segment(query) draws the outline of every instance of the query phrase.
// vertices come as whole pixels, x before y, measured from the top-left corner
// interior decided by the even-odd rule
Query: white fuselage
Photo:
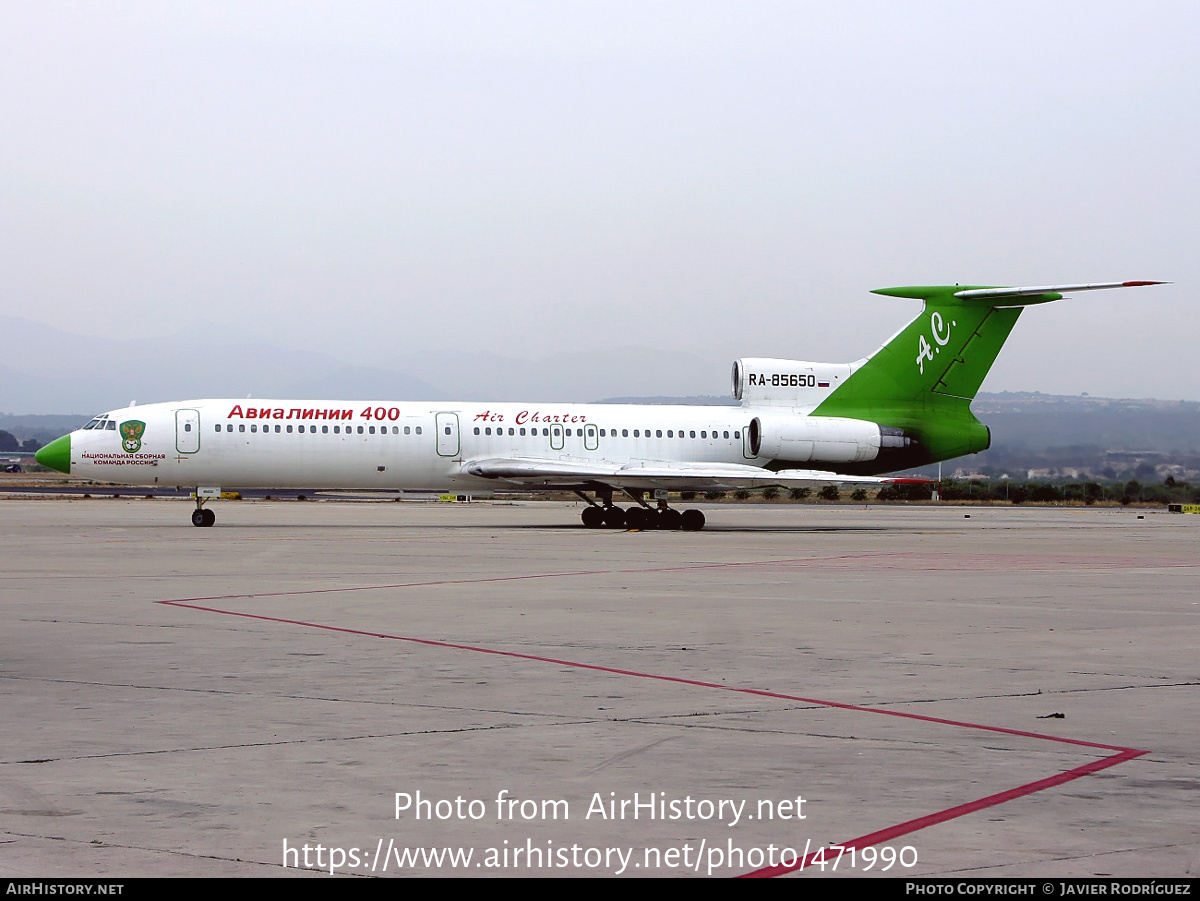
[[[304,488],[481,490],[497,487],[496,480],[472,476],[463,470],[462,462],[483,458],[537,458],[579,463],[654,463],[672,461],[760,465],[767,460],[750,455],[745,428],[755,413],[744,407],[719,406],[433,403],[244,400],[200,400],[144,405],[111,411],[100,426],[78,430],[71,435],[71,475],[131,485]],[[132,421],[145,424],[140,435],[130,440],[108,423],[123,424]]]

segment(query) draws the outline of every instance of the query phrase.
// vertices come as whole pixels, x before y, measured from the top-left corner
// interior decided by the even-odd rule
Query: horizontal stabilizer
[[[1081,291],[1166,284],[1170,282],[1139,280],[1133,281],[1060,285],[1011,287],[946,285],[934,286],[910,286],[876,289],[872,293],[889,296],[919,299],[929,302],[988,301],[995,306],[1021,306],[1044,303],[1061,299],[1065,294]]]
[[[1157,281],[1127,281],[1117,282],[1027,287],[1012,287],[982,288],[956,291],[953,296],[962,299],[983,298],[992,299],[1033,296],[1047,294],[1056,294],[1060,295],[1081,291],[1128,287],[1145,286],[1168,283]]]

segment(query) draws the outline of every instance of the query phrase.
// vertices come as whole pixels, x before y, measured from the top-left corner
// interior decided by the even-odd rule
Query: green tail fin
[[[924,286],[881,289],[873,293],[925,300],[924,311],[873,355],[855,366],[854,373],[815,410],[813,414],[864,419],[899,428],[917,439],[921,450],[910,466],[984,450],[990,443],[990,432],[970,413],[970,405],[1025,305],[1059,299],[1063,295],[1051,292],[1025,296],[983,297],[960,296],[963,292],[994,290],[964,286]]]
[[[872,293],[924,300],[924,311],[871,357],[852,365],[854,372],[813,411],[812,415],[865,419],[899,429],[916,441],[900,469],[987,449],[991,434],[972,414],[969,407],[1024,307],[1061,299],[1066,292],[1165,284],[1153,281],[1116,282],[1027,287],[923,286],[879,289]]]

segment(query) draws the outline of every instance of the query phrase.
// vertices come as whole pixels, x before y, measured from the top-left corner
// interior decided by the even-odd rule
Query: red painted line
[[[744,688],[675,676],[648,673],[537,655],[437,640],[370,631],[204,606],[181,600],[163,600],[157,604],[264,621],[443,648],[500,656],[617,675],[641,678],[809,704],[854,712],[877,714],[960,728],[967,728],[1020,737],[1043,740],[1110,751],[1122,752],[1130,750],[1126,748],[1002,727],[975,724],[902,711],[883,709],[793,695],[761,689]]]
[[[492,648],[363,630],[205,606],[196,602],[370,590],[511,581],[604,574],[627,574],[697,570],[720,567],[772,565],[850,559],[850,555],[781,561],[755,561],[625,570],[563,572],[517,576],[404,583],[392,585],[322,589],[158,601],[162,605],[361,636],[485,654],[592,671],[810,704],[827,708],[880,715],[1071,745],[1116,753],[1063,772],[849,840],[841,845],[845,850],[865,848],[1077,779],[1141,756],[1147,751],[1002,727],[960,721],[895,710],[875,708],[666,675],[641,672]],[[771,877],[805,869],[822,851],[818,850],[791,865],[764,868],[743,875],[747,877]],[[885,554],[863,556],[896,556]]]
[[[1120,754],[1090,762],[1080,767],[989,796],[887,828],[831,847],[835,849],[841,846],[845,851],[877,845],[919,830],[1050,788],[1142,756],[1148,751],[1125,748]],[[832,864],[830,858],[835,856],[826,850],[818,850],[790,866],[769,867],[743,874],[743,878],[759,878],[779,876],[811,866],[816,858],[824,853],[823,861],[828,865]]]

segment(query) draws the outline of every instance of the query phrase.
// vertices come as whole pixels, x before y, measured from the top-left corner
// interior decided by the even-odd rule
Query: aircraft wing
[[[736,464],[645,461],[625,463],[525,457],[471,459],[460,464],[461,474],[504,482],[520,487],[544,489],[582,489],[600,484],[619,489],[656,489],[679,490],[756,488],[769,486],[800,487],[816,483],[879,484],[919,480],[864,476],[848,476],[826,471],[793,469],[774,472],[760,467]]]

